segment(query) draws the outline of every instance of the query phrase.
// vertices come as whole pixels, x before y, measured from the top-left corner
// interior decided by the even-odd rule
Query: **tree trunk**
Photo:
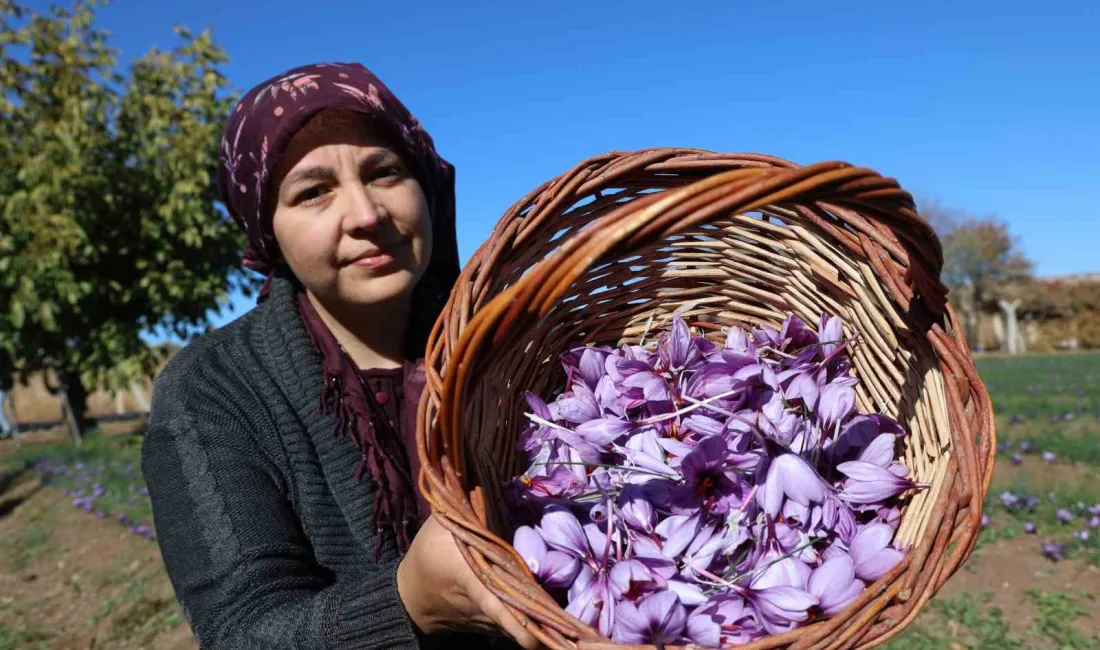
[[[1024,344],[1021,336],[1019,330],[1017,314],[1017,310],[1021,303],[1019,299],[1012,301],[1000,300],[999,305],[1003,313],[1005,321],[1005,331],[1006,347],[1008,352],[1013,355],[1022,354],[1025,350]]]
[[[131,394],[134,398],[138,410],[145,413],[148,413],[150,409],[150,404],[143,379],[139,379],[131,383]]]
[[[85,419],[87,392],[78,373],[67,371],[60,376],[63,419],[76,444],[80,444],[87,424]]]
[[[0,403],[0,407],[7,415],[6,421],[11,428],[11,435],[15,438],[18,451],[22,449],[22,435],[20,428],[14,393],[14,385],[11,389],[4,391],[4,400]]]

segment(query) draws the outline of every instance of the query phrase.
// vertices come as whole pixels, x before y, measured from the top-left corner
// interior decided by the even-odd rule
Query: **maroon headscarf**
[[[231,217],[248,235],[243,264],[271,278],[283,261],[272,228],[275,188],[273,175],[292,137],[314,116],[328,109],[347,109],[360,112],[377,128],[381,129],[418,178],[429,203],[433,234],[433,252],[428,268],[413,293],[406,358],[414,362],[423,355],[427,337],[459,273],[459,263],[455,231],[454,168],[436,153],[433,141],[419,123],[378,78],[360,64],[326,63],[301,66],[257,85],[243,97],[231,115],[221,142],[218,175],[222,199]],[[416,524],[427,516],[417,505],[416,476],[408,469],[416,454],[407,452],[399,434],[387,425],[357,369],[303,294],[297,299],[303,322],[323,360],[324,388],[320,410],[336,414],[336,433],[351,435],[362,455],[359,478],[368,477],[375,488],[375,524],[393,530],[401,551],[407,548]],[[418,395],[407,392],[401,421],[413,423]],[[406,373],[418,371],[418,365],[406,363]]]

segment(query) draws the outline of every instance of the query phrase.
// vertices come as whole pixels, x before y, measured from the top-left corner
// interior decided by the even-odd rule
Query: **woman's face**
[[[429,208],[421,186],[394,149],[372,132],[365,120],[352,118],[312,121],[298,133],[287,148],[273,219],[274,233],[285,261],[305,288],[330,309],[375,305],[406,299],[422,277],[431,257],[432,235]]]

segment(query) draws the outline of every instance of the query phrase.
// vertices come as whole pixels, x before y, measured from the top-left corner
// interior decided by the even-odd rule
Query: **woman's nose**
[[[385,218],[384,209],[371,195],[367,188],[359,184],[353,184],[347,192],[348,201],[344,211],[344,223],[345,229],[351,231],[359,229],[368,230],[374,230]]]

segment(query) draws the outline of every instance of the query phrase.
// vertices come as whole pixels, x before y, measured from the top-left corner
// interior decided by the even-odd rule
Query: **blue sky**
[[[908,190],[978,214],[994,213],[1008,221],[1042,275],[1100,270],[1100,95],[1100,10],[1095,2],[940,1],[871,3],[606,1],[410,2],[267,2],[117,0],[98,14],[125,60],[173,43],[172,24],[211,28],[232,59],[224,70],[240,92],[287,67],[324,60],[360,61],[375,71],[424,123],[441,151],[457,168],[460,252],[465,260],[490,231],[501,214],[527,191],[586,157],[613,149],[671,146],[770,153],[803,163],[840,158],[898,178]],[[219,324],[250,304],[238,299],[233,310],[213,319]]]

